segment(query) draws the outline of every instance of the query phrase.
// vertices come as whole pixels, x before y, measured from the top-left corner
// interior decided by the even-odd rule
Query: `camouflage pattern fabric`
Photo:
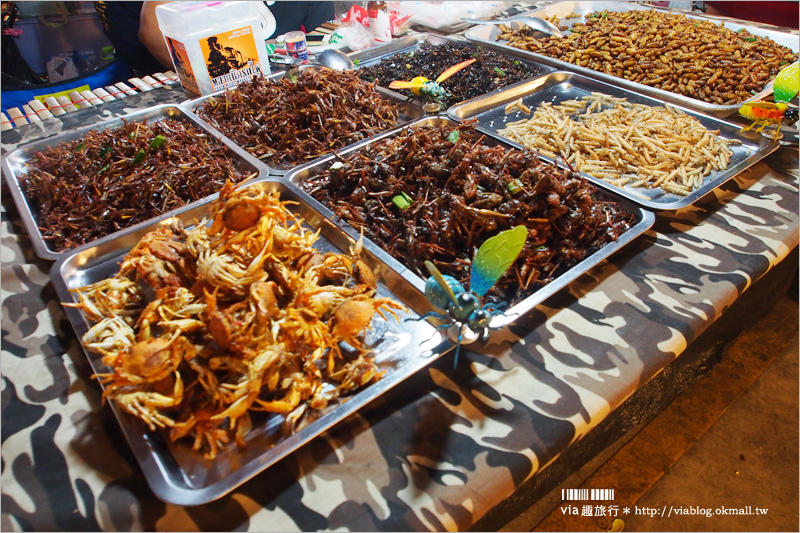
[[[9,194],[3,194],[0,228],[2,267],[2,500],[2,530],[128,530],[279,531],[328,529],[351,530],[464,530],[592,429],[633,392],[672,361],[758,279],[798,245],[798,151],[785,147],[687,209],[659,214],[653,229],[504,330],[495,332],[488,345],[463,350],[457,370],[448,354],[378,400],[219,500],[203,506],[184,507],[163,503],[152,494],[108,406],[101,405],[101,392],[49,279],[50,262],[36,258]],[[6,151],[36,136],[24,133],[19,140],[2,136]]]

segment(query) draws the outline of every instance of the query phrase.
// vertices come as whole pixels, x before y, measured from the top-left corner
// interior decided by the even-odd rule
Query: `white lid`
[[[163,4],[156,7],[156,16],[162,33],[189,35],[199,33],[217,31],[221,28],[237,22],[250,23],[256,22],[259,28],[263,28],[262,17],[260,13],[259,5],[264,5],[260,2],[238,1],[182,1]],[[274,24],[274,16],[271,23]]]

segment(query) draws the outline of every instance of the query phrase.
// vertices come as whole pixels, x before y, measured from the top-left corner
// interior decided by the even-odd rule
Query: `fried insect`
[[[406,53],[401,53],[385,59],[372,66],[360,68],[357,72],[361,79],[386,87],[394,80],[407,79],[416,76],[422,76],[433,79],[451,66],[466,60],[475,59],[475,63],[468,68],[454,74],[440,84],[449,94],[442,97],[441,102],[446,107],[502,88],[541,73],[542,68],[533,63],[507,58],[487,50],[480,46],[476,49],[468,46],[446,43],[438,46],[425,42],[416,50]],[[412,90],[400,90],[404,94],[412,95]]]
[[[528,26],[516,32],[505,25],[497,39],[507,41],[510,46],[541,54],[632,81],[718,105],[730,105],[742,102],[763,90],[767,83],[776,76],[781,68],[797,60],[799,56],[790,49],[762,36],[751,34],[744,28],[735,31],[708,20],[699,20],[680,14],[655,11],[635,10],[626,12],[605,11],[586,14],[585,22],[572,25],[569,34],[562,38],[550,37],[536,38]]]
[[[736,140],[718,138],[719,130],[708,130],[698,120],[667,104],[661,107],[630,103],[624,98],[617,98],[601,93],[593,93],[578,100],[567,100],[555,105],[546,101],[537,107],[531,118],[509,123],[497,132],[529,149],[538,150],[553,158],[560,156],[573,168],[603,179],[617,186],[642,187],[684,196],[699,188],[712,171],[721,171],[727,168],[733,151],[727,145],[742,143]]]
[[[35,219],[44,240],[56,251],[63,251],[97,239],[213,194],[228,180],[238,183],[247,177],[237,166],[230,149],[192,124],[170,120],[163,120],[150,124],[146,122],[127,123],[123,127],[89,132],[77,140],[60,144],[34,154],[28,164],[29,170],[19,178],[20,186],[33,211]]]
[[[197,109],[198,114],[253,155],[272,165],[293,165],[301,163],[367,138],[396,124],[399,114],[397,106],[382,98],[372,84],[361,81],[355,72],[339,72],[329,69],[306,71],[296,77],[288,76],[274,82],[257,77],[209,100]]]
[[[536,153],[486,145],[473,122],[455,126],[409,128],[395,136],[375,143],[341,158],[328,169],[306,179],[302,186],[313,196],[421,277],[428,278],[425,262],[430,260],[443,273],[467,285],[474,250],[488,238],[520,224],[528,228],[529,238],[517,260],[486,296],[488,302],[518,302],[630,228],[631,214],[606,198],[577,175],[541,160]]]
[[[100,353],[109,371],[96,375],[105,385],[104,396],[152,428],[170,428],[169,439],[194,438],[194,449],[203,449],[210,460],[231,441],[242,445],[252,425],[251,412],[260,411],[285,415],[287,430],[293,430],[305,414],[324,407],[342,395],[380,379],[382,374],[363,339],[375,313],[386,319],[406,307],[388,298],[376,298],[377,283],[371,269],[360,259],[361,243],[357,243],[348,254],[320,254],[312,247],[318,236],[287,208],[289,204],[260,186],[237,189],[228,181],[213,206],[210,219],[199,222],[190,232],[177,225],[147,234],[124,258],[117,276],[73,291],[79,300],[73,305],[83,310],[89,320],[96,323],[83,338],[86,348]]]

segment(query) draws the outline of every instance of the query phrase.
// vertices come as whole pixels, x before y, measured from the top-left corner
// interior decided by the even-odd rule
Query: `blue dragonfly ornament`
[[[422,316],[419,320],[431,317],[445,322],[436,329],[447,329],[451,338],[456,344],[454,366],[456,365],[461,344],[467,341],[472,343],[479,338],[484,342],[488,337],[490,324],[493,317],[502,314],[504,305],[499,306],[492,303],[482,304],[481,299],[503,275],[514,262],[522,250],[527,239],[527,227],[518,226],[512,229],[504,231],[486,240],[477,251],[473,259],[470,277],[470,291],[466,290],[460,282],[451,276],[442,274],[432,262],[425,260],[425,265],[432,276],[426,281],[425,296],[433,305],[446,313],[431,312]]]

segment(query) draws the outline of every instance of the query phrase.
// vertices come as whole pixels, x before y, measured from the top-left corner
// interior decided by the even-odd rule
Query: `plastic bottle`
[[[225,2],[215,1],[171,2],[157,7],[156,15],[182,85],[187,92],[204,95],[230,88],[259,74],[268,75],[270,70],[262,29],[262,22],[256,2],[238,1]]]
[[[369,28],[374,40],[378,44],[383,44],[391,41],[391,33],[389,15],[386,1],[368,1],[367,8],[369,23]]]

